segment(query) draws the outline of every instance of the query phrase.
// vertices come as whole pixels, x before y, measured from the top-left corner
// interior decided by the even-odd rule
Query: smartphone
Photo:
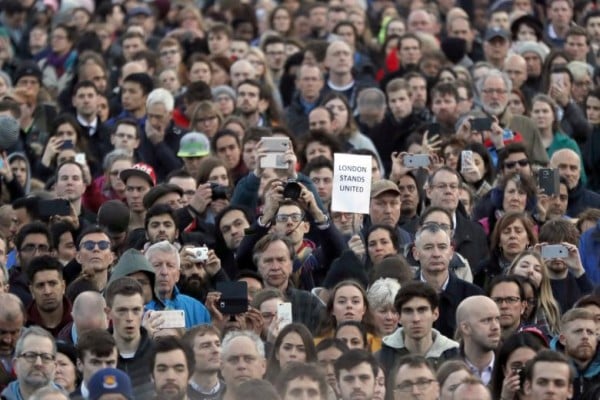
[[[75,162],[81,165],[85,165],[86,163],[86,154],[84,153],[76,153],[75,158]]]
[[[264,150],[269,152],[284,153],[291,148],[291,143],[289,138],[283,137],[263,137],[261,140],[261,146]]]
[[[543,259],[564,258],[568,258],[568,251],[567,247],[561,244],[555,244],[553,245],[546,245],[542,246],[541,251],[541,255]]]
[[[461,172],[464,172],[470,170],[473,165],[474,167],[473,152],[470,150],[463,150],[461,153]]]
[[[512,370],[514,374],[519,376],[520,388],[524,388],[523,387],[525,380],[525,368],[512,368]]]
[[[540,168],[537,175],[538,183],[538,187],[543,190],[544,194],[551,196],[554,195],[558,195],[560,192],[560,178],[558,169],[546,168]]]
[[[293,319],[292,318],[292,306],[290,302],[285,302],[278,305],[277,314],[278,319],[280,319],[280,323],[279,328],[281,329],[287,325],[291,324]]]
[[[484,117],[482,118],[476,118],[471,120],[470,122],[471,126],[471,130],[479,132],[487,131],[491,130],[492,120],[490,117]]]
[[[285,153],[268,153],[261,157],[260,162],[260,168],[288,169],[288,164],[285,160]]]
[[[70,149],[74,148],[74,145],[72,140],[68,139],[66,140],[64,140],[60,147],[60,150]]]
[[[248,311],[248,290],[247,283],[243,281],[232,281],[228,282],[218,282],[216,286],[217,291],[221,293],[221,296],[217,305],[217,307],[222,314],[227,315],[231,315],[242,314]]]
[[[408,154],[403,157],[403,163],[405,167],[410,168],[428,167],[430,164],[430,160],[429,155],[425,154]]]
[[[438,123],[432,123],[427,126],[428,137],[431,138],[431,136],[440,134],[441,130],[441,125]]]
[[[61,216],[67,216],[71,214],[71,207],[69,201],[65,199],[53,199],[51,200],[40,200],[38,204],[38,215],[42,218],[49,218],[56,215]]]
[[[185,319],[185,310],[161,310],[154,313],[158,313],[163,318],[164,322],[161,324],[160,329],[179,328],[186,328]]]

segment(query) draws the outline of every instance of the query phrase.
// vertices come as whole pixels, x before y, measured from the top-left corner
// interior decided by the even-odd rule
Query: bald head
[[[579,156],[575,151],[568,149],[562,149],[555,152],[550,159],[550,166],[559,170],[559,175],[567,180],[568,189],[574,189],[579,183],[581,172],[581,160]]]
[[[497,310],[498,308],[496,304],[493,300],[486,296],[480,295],[476,296],[471,296],[465,299],[458,305],[456,313],[457,325],[458,327],[463,322],[468,320],[473,317],[473,315],[477,314],[478,309],[487,308],[489,307]]]
[[[498,306],[493,300],[485,296],[471,296],[460,303],[457,309],[456,315],[457,321],[457,330],[463,342],[465,349],[469,351],[473,350],[491,353],[497,348],[501,338],[500,313]]]
[[[15,295],[11,293],[0,293],[0,304],[2,304],[2,307],[0,307],[0,321],[5,320],[10,321],[14,321],[20,318],[25,318],[26,312],[23,304],[19,298]]]
[[[255,68],[247,59],[241,59],[243,60],[238,60],[231,65],[230,69],[230,73],[232,84],[231,86],[235,88],[239,85],[239,83],[247,79],[256,79],[257,73]]]
[[[455,390],[452,396],[452,400],[491,400],[491,394],[489,390],[479,379],[475,378],[466,378]]]
[[[527,65],[525,59],[520,55],[516,54],[512,54],[506,58],[504,65],[504,72],[508,75],[511,80],[513,84],[513,88],[520,88],[527,79]]]
[[[106,303],[104,298],[100,293],[92,291],[87,291],[79,294],[74,301],[72,312],[74,323],[78,331],[93,329],[107,329]]]

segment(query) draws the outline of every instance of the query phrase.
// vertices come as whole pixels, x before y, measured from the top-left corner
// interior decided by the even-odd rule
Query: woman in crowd
[[[107,154],[104,160],[104,174],[95,179],[91,184],[87,186],[82,199],[84,207],[93,212],[97,212],[100,207],[105,201],[112,200],[125,200],[125,184],[120,177],[121,172],[132,167],[134,163],[133,157],[126,151],[121,149],[117,149]]]
[[[75,392],[80,383],[80,377],[76,365],[77,354],[75,348],[70,344],[59,340],[56,344],[57,345],[56,362],[56,369],[54,382],[62,387],[66,392],[71,393]]]
[[[452,136],[442,142],[441,147],[441,152],[440,156],[443,158],[445,165],[449,167],[458,171],[460,157],[462,152],[467,144],[464,140],[454,136]]]
[[[55,96],[69,86],[72,76],[77,61],[77,54],[74,48],[76,40],[76,33],[74,29],[64,24],[58,24],[53,29],[50,36],[50,46],[51,50],[47,57],[39,62],[43,73],[43,82],[45,87]]]
[[[195,53],[190,56],[186,62],[187,76],[187,80],[186,84],[195,83],[193,82],[202,81],[211,86],[212,76],[212,67],[210,59],[206,55],[202,54]]]
[[[370,305],[371,319],[373,323],[377,337],[380,339],[393,333],[398,327],[399,319],[399,315],[394,305],[395,296],[400,289],[400,284],[397,279],[385,278],[381,278],[372,283],[369,287],[367,293],[367,300]]]
[[[370,350],[367,346],[367,332],[365,327],[362,322],[356,321],[345,321],[338,324],[335,331],[334,337],[343,341],[347,345],[349,349],[357,349]]]
[[[461,175],[466,183],[472,188],[475,194],[475,201],[477,201],[487,194],[492,188],[495,178],[495,169],[490,155],[485,146],[480,143],[474,142],[466,145],[463,151],[470,151],[472,155],[472,163],[465,165],[462,155],[458,160],[457,170]]]
[[[397,235],[394,229],[386,225],[372,225],[367,232],[366,239],[367,255],[366,264],[368,268],[375,264],[379,263],[385,258],[389,256],[398,254],[399,251],[399,247]]]
[[[220,128],[223,121],[223,118],[217,106],[211,101],[201,101],[194,109],[190,123],[190,129],[194,131],[203,132],[210,140]]]
[[[522,276],[529,279],[534,286],[534,290],[537,295],[534,299],[535,304],[530,305],[538,311],[527,321],[538,326],[548,336],[556,336],[559,332],[559,326],[561,313],[557,302],[553,294],[546,264],[538,252],[531,250],[526,250],[517,256],[507,271],[507,273]]]
[[[292,14],[288,8],[284,5],[279,5],[272,10],[269,19],[269,28],[277,33],[283,37],[290,37],[294,36],[293,31]]]
[[[495,359],[491,382],[493,399],[518,400],[531,400],[525,394],[523,390],[525,368],[528,361],[530,360],[540,351],[547,348],[547,344],[542,336],[531,332],[520,332],[509,337],[501,346]]]
[[[307,163],[318,156],[322,156],[333,162],[333,154],[342,151],[342,146],[338,138],[322,131],[312,131],[304,138],[300,149],[300,153],[298,157],[300,165],[300,169],[303,169]]]
[[[509,96],[508,109],[512,115],[522,115],[527,116],[529,115],[529,111],[527,106],[527,102],[524,96],[520,89],[513,88]]]
[[[225,165],[222,160],[216,157],[210,156],[202,159],[199,166],[199,172],[197,182],[200,185],[208,182],[217,186],[212,187],[213,193],[213,197],[205,213],[205,220],[212,223],[216,215],[223,209],[228,206],[232,187],[232,181]]]
[[[312,363],[317,361],[316,349],[313,340],[312,334],[305,325],[298,323],[293,323],[282,328],[274,343],[270,356],[267,363],[267,369],[266,376],[269,381],[274,382],[282,368],[292,361]]]
[[[453,400],[453,396],[454,392],[460,383],[465,379],[472,376],[472,373],[464,362],[460,360],[449,360],[440,365],[437,371],[436,377],[440,388],[440,395],[439,400]]]
[[[502,216],[498,221],[494,229],[490,238],[490,256],[477,267],[474,276],[474,283],[485,289],[489,283],[495,276],[505,273],[517,256],[528,248],[534,246],[537,242],[537,235],[535,226],[533,220],[527,215],[521,212],[509,212]]]

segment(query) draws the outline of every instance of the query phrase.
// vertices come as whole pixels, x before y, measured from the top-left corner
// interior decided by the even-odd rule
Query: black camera
[[[228,199],[229,193],[229,189],[226,187],[213,182],[210,183],[212,193],[211,200]]]
[[[286,183],[283,190],[283,196],[284,198],[288,198],[292,200],[298,200],[300,196],[302,189],[302,187],[297,182],[293,180],[290,180],[286,182]]]

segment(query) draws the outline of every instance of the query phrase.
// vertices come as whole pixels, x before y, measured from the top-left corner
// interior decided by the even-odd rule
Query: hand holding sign
[[[371,169],[372,165],[371,156],[336,153],[334,156],[334,172],[331,210],[334,211],[367,214],[369,210],[371,183]]]

